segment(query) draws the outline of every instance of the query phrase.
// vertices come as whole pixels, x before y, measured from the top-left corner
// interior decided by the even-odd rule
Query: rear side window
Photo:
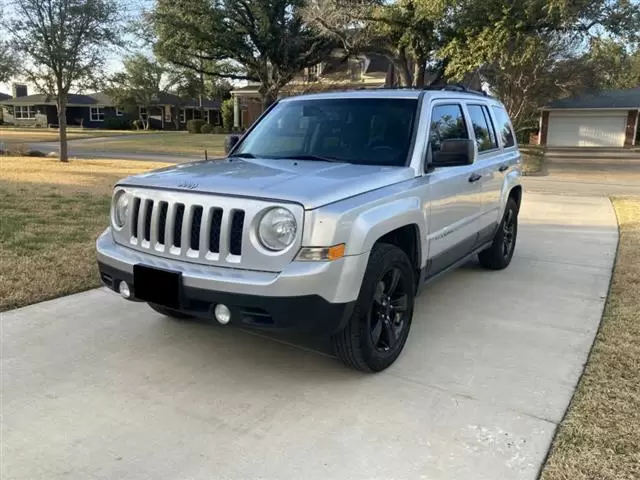
[[[515,145],[515,140],[513,132],[509,118],[507,113],[502,107],[498,107],[494,106],[493,109],[497,124],[498,134],[501,136],[503,145],[506,148],[511,147]]]
[[[498,146],[494,130],[487,108],[482,105],[468,105],[468,109],[472,124],[479,153],[481,152],[498,148]]]
[[[438,105],[433,108],[431,119],[429,138],[431,148],[434,153],[440,150],[440,146],[443,140],[458,139],[467,139],[469,138],[461,106],[460,104],[451,104],[449,105]]]

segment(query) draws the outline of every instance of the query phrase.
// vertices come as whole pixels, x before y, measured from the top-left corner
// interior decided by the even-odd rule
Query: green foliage
[[[205,120],[199,119],[192,119],[187,121],[186,126],[188,132],[194,134],[201,133],[201,130],[202,126],[206,123]]]
[[[214,129],[213,125],[206,123],[200,127],[200,133],[204,134],[208,134],[212,133]]]
[[[605,89],[617,89],[632,88],[640,85],[640,45],[634,51],[626,45],[611,38],[594,38],[591,43],[589,52],[585,55],[584,59],[593,73],[595,81],[598,87]]]
[[[116,130],[132,130],[133,125],[131,120],[124,117],[111,117],[105,118],[103,125],[105,129]]]
[[[64,162],[68,161],[66,134],[66,105],[70,89],[79,85],[91,85],[103,71],[102,67],[109,47],[122,41],[119,30],[120,22],[117,0],[14,0],[12,4],[12,15],[3,22],[11,37],[11,43],[15,51],[25,56],[27,61],[23,63],[25,77],[43,91],[57,98],[60,129],[60,160]]]
[[[233,126],[234,116],[234,104],[233,99],[228,99],[223,101],[221,107],[221,112],[223,127],[226,132],[230,132]]]
[[[222,78],[260,81],[259,91],[265,107],[275,101],[281,88],[303,69],[324,60],[334,45],[332,41],[320,36],[313,26],[305,24],[300,15],[303,0],[222,0],[215,2],[204,0],[194,0],[187,2],[177,2],[173,0],[159,0],[151,17],[158,40],[155,46],[156,53],[175,64]],[[217,62],[214,72],[207,68],[206,61]]]
[[[115,104],[128,111],[137,111],[139,106],[147,108],[156,103],[159,94],[163,91],[163,80],[167,70],[165,66],[160,63],[141,54],[135,54],[124,59],[124,70],[113,75],[109,80],[109,84],[105,91],[111,98]],[[149,129],[149,120],[141,118],[142,128]]]

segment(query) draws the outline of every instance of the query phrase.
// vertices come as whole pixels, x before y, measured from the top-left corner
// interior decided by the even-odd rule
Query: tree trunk
[[[265,111],[276,101],[277,94],[275,94],[272,90],[268,90],[261,95],[262,105],[262,110]]]
[[[58,113],[59,137],[60,145],[59,154],[59,158],[60,162],[68,162],[68,151],[67,134],[66,105],[67,102],[66,95],[59,93],[58,96],[58,103],[57,107]]]
[[[414,77],[415,81],[414,86],[419,88],[425,86],[425,81],[426,61],[423,57],[418,57],[414,66]]]

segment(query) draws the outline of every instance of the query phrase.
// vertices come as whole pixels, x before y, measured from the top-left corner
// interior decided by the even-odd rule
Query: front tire
[[[171,309],[171,308],[151,303],[148,303],[149,307],[155,311],[163,315],[174,319],[181,320],[187,320],[193,318],[192,316],[188,315],[177,310]]]
[[[354,311],[345,328],[332,336],[332,343],[337,356],[348,366],[361,371],[370,372],[378,372],[387,368],[398,358],[407,340],[413,315],[415,290],[415,274],[410,261],[405,252],[393,245],[381,243],[374,246],[370,256]]]
[[[507,202],[502,220],[495,235],[491,246],[478,254],[479,262],[481,266],[487,269],[498,270],[504,269],[510,264],[515,248],[517,236],[518,224],[518,206],[513,198],[509,198]]]

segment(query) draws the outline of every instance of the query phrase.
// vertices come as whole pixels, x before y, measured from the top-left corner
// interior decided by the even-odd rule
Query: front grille
[[[114,225],[112,231],[115,242],[128,248],[153,255],[148,262],[157,262],[156,267],[172,270],[180,270],[180,265],[171,261],[187,262],[203,266],[202,274],[212,275],[207,267],[219,267],[266,272],[280,272],[295,259],[302,242],[301,232],[304,220],[304,210],[302,205],[294,203],[187,191],[177,191],[129,186],[119,188],[127,193],[129,204],[129,213],[126,226],[119,228]],[[291,247],[279,253],[269,252],[259,242],[255,230],[265,212],[274,207],[285,207],[294,214],[300,233]],[[242,282],[242,273],[237,273],[237,281]],[[138,260],[144,263],[146,258],[142,255]]]
[[[132,202],[130,243],[142,247],[179,256],[185,254],[191,257],[199,257],[216,260],[206,255],[228,254],[240,257],[243,253],[242,244],[245,222],[245,210],[231,209],[226,211],[221,208],[194,204],[172,203],[146,198],[134,197]]]

